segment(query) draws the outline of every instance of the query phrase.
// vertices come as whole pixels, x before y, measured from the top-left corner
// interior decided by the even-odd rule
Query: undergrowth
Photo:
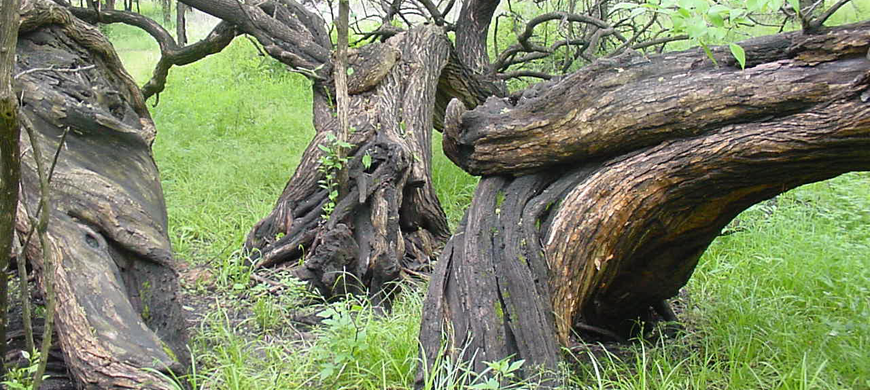
[[[270,211],[312,136],[310,83],[269,58],[261,57],[249,41],[240,37],[221,53],[188,66],[172,69],[166,90],[152,111],[159,133],[153,149],[165,190],[172,244],[180,261],[210,269],[215,279],[192,288],[208,305],[194,330],[192,349],[196,369],[181,381],[202,389],[412,389],[418,360],[417,339],[424,287],[405,285],[391,314],[382,314],[360,298],[316,305],[310,314],[325,319],[321,326],[304,327],[290,320],[301,303],[315,300],[302,286],[281,278],[287,288],[274,293],[269,285],[249,284],[250,270],[236,253],[251,226]],[[686,332],[675,341],[638,342],[621,353],[603,354],[581,349],[567,353],[571,373],[564,376],[565,387],[583,389],[870,389],[870,249],[870,174],[854,173],[792,191],[745,211],[707,251],[688,285],[682,301]],[[433,183],[454,229],[472,196],[477,180],[463,173],[442,155],[439,135],[434,136]],[[157,58],[146,34],[118,26],[106,28],[132,74],[143,84]],[[430,388],[485,388],[487,382],[463,367],[442,358],[428,381]],[[506,372],[516,362],[490,362]]]

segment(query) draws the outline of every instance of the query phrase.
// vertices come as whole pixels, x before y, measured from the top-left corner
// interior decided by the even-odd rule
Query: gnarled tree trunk
[[[46,0],[34,0],[23,2],[15,83],[16,92],[22,97],[21,124],[34,130],[43,151],[55,151],[67,131],[51,181],[51,205],[48,230],[48,248],[42,248],[34,238],[24,250],[43,284],[41,252],[46,249],[54,262],[57,299],[56,317],[57,333],[66,363],[81,387],[90,388],[173,388],[164,378],[143,369],[150,367],[165,373],[182,373],[189,362],[177,277],[167,232],[167,216],[158,174],[150,149],[156,131],[141,94],[121,64],[110,43],[95,28],[73,17],[66,9]],[[39,204],[39,182],[30,140],[22,136],[22,194],[16,229],[23,242]],[[43,164],[51,167],[51,154]]]
[[[328,154],[321,147],[333,147],[330,138],[338,128],[327,87],[320,83],[314,85],[316,136],[303,155],[303,159],[272,212],[255,226],[249,235],[247,247],[253,249],[261,267],[306,256],[306,262],[297,268],[297,275],[313,283],[327,297],[344,292],[347,285],[356,290],[367,287],[380,303],[386,283],[397,279],[402,269],[420,270],[427,267],[449,234],[447,222],[431,184],[431,133],[436,90],[441,72],[447,61],[450,44],[440,27],[423,26],[352,52],[349,66],[356,71],[349,76],[351,147],[347,152],[350,182],[347,195],[338,200],[327,220],[323,208],[330,202],[328,191],[318,182],[324,179],[320,160]],[[347,276],[342,284],[337,283],[344,272]]]
[[[699,50],[653,57],[626,55],[611,63],[598,63],[560,81],[539,86],[539,96],[514,102],[495,98],[469,112],[457,100],[449,104],[443,147],[452,160],[470,172],[484,175],[462,225],[445,247],[429,289],[420,336],[427,362],[433,362],[444,342],[453,358],[475,356],[474,369],[483,370],[483,362],[512,357],[526,360],[526,377],[534,376],[541,368],[556,370],[560,345],[568,344],[571,332],[597,327],[624,337],[632,335],[634,321],[654,319],[653,306],[677,293],[690,277],[701,254],[732,218],[753,204],[799,185],[870,167],[870,63],[870,23],[833,29],[818,35],[788,34],[743,42],[748,58],[747,70],[740,70],[722,49],[715,52],[718,68]]]

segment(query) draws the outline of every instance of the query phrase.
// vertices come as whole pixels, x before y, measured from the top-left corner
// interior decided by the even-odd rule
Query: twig
[[[429,275],[416,271],[406,268],[402,268],[402,272],[404,272],[411,276],[414,276],[426,281],[430,280],[430,275]]]
[[[88,66],[76,68],[56,68],[52,67],[44,68],[32,68],[21,72],[14,76],[16,80],[21,77],[28,74],[43,71],[51,71],[61,73],[73,73],[88,70],[95,68],[95,65],[88,65]]]
[[[254,273],[250,273],[250,279],[251,279],[258,282],[265,283],[277,288],[284,289],[288,288],[289,287],[281,283],[261,276]]]
[[[48,221],[49,195],[49,189],[48,174],[43,168],[41,148],[37,140],[32,126],[24,126],[30,139],[40,183],[40,209],[46,210],[40,215],[36,230],[39,234],[43,261],[44,283],[46,299],[46,315],[39,364],[33,378],[33,388],[39,389],[46,367],[51,343],[55,308],[54,285],[54,267],[51,259],[46,231]]]
[[[851,0],[840,0],[828,9],[821,15],[817,18],[813,20],[809,23],[809,27],[813,30],[822,26],[824,22],[844,5]]]
[[[65,139],[71,128],[66,127],[63,134],[62,134],[60,142],[56,151],[49,171],[48,180],[48,184],[50,184],[59,155],[65,141]],[[29,246],[31,239],[36,227],[37,222],[41,214],[42,209],[40,205],[37,209],[35,217],[31,218],[31,227],[26,237],[24,245],[21,248],[22,251]],[[31,126],[28,122],[25,126]],[[33,142],[31,142],[31,148],[33,148]],[[36,152],[34,149],[34,154],[36,157]],[[18,256],[22,256],[20,252]]]

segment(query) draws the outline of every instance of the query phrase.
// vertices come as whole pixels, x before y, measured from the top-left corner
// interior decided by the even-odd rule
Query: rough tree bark
[[[151,367],[163,372],[183,373],[189,361],[177,279],[167,233],[165,203],[150,147],[156,132],[141,94],[121,64],[110,43],[95,28],[73,17],[66,9],[46,0],[34,0],[23,2],[15,83],[16,93],[22,97],[21,124],[34,130],[43,151],[56,151],[62,133],[69,131],[51,181],[51,207],[47,249],[33,239],[24,251],[43,284],[41,253],[46,250],[55,263],[57,333],[66,363],[82,388],[173,388],[170,382],[142,368]],[[39,186],[31,142],[22,136],[22,195],[16,225],[20,237],[25,237],[39,202]]]
[[[186,25],[186,20],[187,6],[183,3],[178,2],[176,9],[176,38],[178,45],[182,47],[187,45],[188,43]]]
[[[799,185],[870,167],[870,63],[870,23],[831,29],[817,35],[787,34],[743,42],[749,64],[742,72],[722,49],[715,52],[718,68],[699,50],[649,57],[628,54],[606,64],[600,62],[558,82],[541,85],[537,98],[514,100],[493,99],[469,112],[457,100],[449,104],[443,149],[453,161],[472,173],[484,175],[463,223],[443,251],[425,303],[420,339],[428,362],[433,362],[444,341],[454,359],[463,350],[475,354],[474,369],[484,369],[483,362],[507,358],[526,359],[524,376],[531,377],[543,369],[556,370],[560,345],[568,345],[572,330],[582,335],[591,325],[629,337],[635,320],[654,320],[652,306],[673,295],[686,283],[703,251],[733,217],[753,204]]]
[[[10,263],[13,241],[15,212],[18,206],[20,171],[20,129],[18,117],[19,105],[18,99],[13,90],[12,81],[17,43],[19,18],[18,12],[19,0],[5,0],[0,3],[0,55],[0,186],[0,245],[0,270],[5,270]],[[6,355],[7,318],[8,276],[3,271],[0,277],[0,358]],[[5,374],[5,362],[0,361],[0,375]]]
[[[336,134],[332,47],[322,19],[292,0],[276,0],[252,4],[230,0],[182,0],[186,4],[225,20],[208,45],[217,51],[239,33],[252,35],[268,54],[313,80],[315,136],[272,212],[251,229],[246,245],[258,267],[286,263],[328,297],[368,288],[377,303],[390,304],[383,287],[403,269],[423,269],[448,235],[446,221],[431,187],[429,140],[432,127],[445,127],[445,152],[467,171],[484,176],[460,229],[445,247],[427,299],[420,336],[427,362],[433,362],[444,340],[453,359],[474,357],[473,369],[483,370],[483,362],[507,358],[526,359],[525,377],[557,366],[559,345],[569,344],[571,332],[600,327],[623,337],[632,334],[634,320],[655,318],[650,308],[675,293],[691,274],[701,253],[729,220],[752,204],[796,186],[849,171],[870,168],[868,86],[870,27],[863,25],[836,29],[816,35],[791,34],[745,42],[749,69],[740,72],[725,52],[717,50],[718,68],[700,50],[647,58],[633,53],[596,63],[580,72],[507,99],[483,99],[503,91],[492,78],[509,67],[553,51],[531,43],[534,26],[555,20],[593,24],[597,32],[588,40],[556,42],[598,52],[604,33],[621,43],[619,50],[642,45],[596,17],[555,12],[535,19],[493,66],[487,66],[486,30],[497,2],[483,0],[464,3],[465,13],[455,27],[460,46],[452,50],[440,15],[432,14],[436,25],[384,32],[384,41],[353,50],[349,60],[356,72],[348,78],[352,126],[348,190],[325,221],[322,207],[329,202],[320,160],[331,152],[330,135]],[[165,69],[149,91],[160,91],[168,67],[179,62],[161,60]],[[209,53],[174,47],[193,61]],[[807,23],[813,32],[825,18]]]
[[[317,145],[328,145],[327,136],[338,130],[326,88],[315,83],[315,139],[306,150],[301,163],[288,183],[273,212],[257,224],[249,235],[247,247],[253,249],[261,267],[307,256],[305,264],[297,268],[298,276],[313,283],[326,297],[345,292],[344,286],[335,286],[343,271],[354,277],[344,280],[358,289],[364,286],[382,302],[385,284],[398,278],[402,269],[418,270],[427,267],[449,234],[447,222],[431,184],[430,170],[431,156],[430,142],[436,91],[440,74],[447,61],[450,44],[440,27],[431,26],[416,28],[380,43],[350,52],[350,66],[356,70],[349,78],[350,104],[352,133],[348,141],[355,146],[348,151],[349,191],[338,203],[328,221],[322,221],[323,207],[328,201],[326,190],[317,185],[323,175],[317,170],[324,152]],[[368,166],[362,162],[365,156],[372,161]]]

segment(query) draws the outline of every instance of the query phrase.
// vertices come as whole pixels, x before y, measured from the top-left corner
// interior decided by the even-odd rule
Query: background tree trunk
[[[168,26],[171,21],[171,10],[172,0],[161,0],[161,5],[163,17],[163,24]]]
[[[44,0],[25,2],[19,44],[15,86],[22,99],[22,124],[35,130],[43,150],[55,151],[65,128],[70,129],[51,181],[52,207],[48,232],[48,248],[42,248],[35,239],[24,250],[43,284],[41,251],[46,250],[55,263],[57,333],[65,360],[81,387],[112,388],[173,388],[166,380],[142,369],[149,366],[166,373],[182,373],[189,362],[177,280],[167,232],[167,217],[158,175],[150,150],[156,132],[138,88],[122,66],[110,43],[94,28],[71,16],[66,9]],[[39,200],[39,186],[33,154],[26,151],[22,157],[22,200],[18,209],[18,236],[25,237]],[[31,150],[30,140],[22,138],[23,151]]]
[[[176,38],[178,46],[182,47],[187,45],[188,41],[187,37],[186,24],[186,14],[189,8],[184,3],[178,2],[176,10]]]
[[[461,227],[444,249],[426,299],[420,336],[427,362],[434,362],[446,336],[447,351],[455,360],[464,349],[468,360],[476,351],[474,367],[510,356],[526,360],[525,377],[531,377],[545,369],[556,370],[559,344],[569,345],[573,330],[582,336],[590,326],[604,329],[626,338],[636,333],[635,320],[650,321],[661,315],[651,309],[686,283],[705,249],[731,219],[748,206],[805,183],[827,179],[848,171],[870,169],[870,62],[865,55],[870,47],[870,23],[833,29],[812,37],[795,33],[743,42],[749,64],[742,72],[721,48],[717,52],[718,68],[699,50],[654,57],[624,55],[613,64],[595,64],[557,83],[541,85],[539,97],[515,102],[495,98],[469,112],[457,100],[450,103],[446,119],[444,149],[453,160],[472,173],[485,173]]]

